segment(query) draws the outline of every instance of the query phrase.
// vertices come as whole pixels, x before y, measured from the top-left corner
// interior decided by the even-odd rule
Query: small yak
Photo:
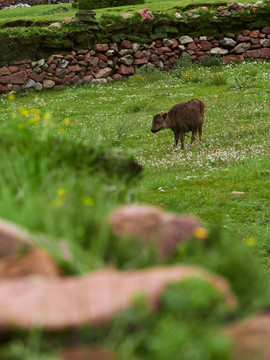
[[[167,113],[161,113],[154,115],[152,123],[151,131],[155,133],[163,129],[169,128],[174,132],[174,136],[175,140],[174,145],[175,149],[177,146],[179,138],[181,142],[181,149],[184,149],[184,141],[186,133],[190,131],[192,132],[191,139],[191,144],[193,144],[198,130],[199,136],[200,143],[202,138],[202,130],[205,104],[201,101],[196,99],[191,99],[191,100],[178,104],[174,105]]]

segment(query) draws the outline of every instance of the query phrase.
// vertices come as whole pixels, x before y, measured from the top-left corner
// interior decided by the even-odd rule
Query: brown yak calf
[[[196,99],[191,99],[191,100],[178,104],[174,105],[169,112],[156,114],[153,118],[151,131],[155,133],[163,129],[170,128],[174,133],[175,140],[174,145],[175,149],[177,146],[179,138],[181,142],[181,149],[184,149],[184,144],[185,134],[190,131],[192,132],[191,139],[191,144],[193,144],[198,130],[199,136],[200,143],[202,138],[202,130],[205,104],[201,101]]]

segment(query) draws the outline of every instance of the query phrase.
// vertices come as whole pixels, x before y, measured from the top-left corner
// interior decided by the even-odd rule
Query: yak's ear
[[[163,115],[161,112],[161,115],[163,118],[165,120],[167,116],[167,113],[163,113]]]

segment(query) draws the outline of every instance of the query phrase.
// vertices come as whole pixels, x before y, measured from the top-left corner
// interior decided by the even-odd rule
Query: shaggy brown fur
[[[181,149],[184,149],[184,144],[185,134],[190,131],[192,132],[191,139],[191,144],[193,144],[198,130],[199,134],[199,139],[201,142],[202,136],[202,130],[205,104],[201,101],[196,99],[191,99],[191,100],[178,104],[174,105],[169,112],[156,114],[153,118],[151,131],[155,133],[163,129],[170,128],[174,133],[175,140],[174,145],[175,149],[177,146],[179,138],[181,142]]]

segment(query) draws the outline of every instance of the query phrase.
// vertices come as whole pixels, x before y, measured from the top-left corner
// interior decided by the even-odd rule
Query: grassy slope
[[[156,81],[141,75],[127,81],[99,86],[88,86],[77,88],[70,88],[60,92],[49,91],[17,98],[14,102],[1,98],[1,121],[7,121],[7,114],[20,105],[28,108],[35,107],[50,111],[58,129],[62,126],[63,119],[68,117],[72,123],[66,129],[72,138],[87,141],[88,137],[101,138],[106,143],[133,153],[139,162],[145,166],[144,175],[134,200],[161,206],[168,210],[180,213],[191,213],[197,215],[208,229],[218,223],[230,231],[235,240],[245,242],[252,236],[256,242],[255,250],[268,269],[269,209],[270,198],[269,185],[269,92],[267,88],[270,76],[270,63],[258,64],[245,64],[209,70],[204,68],[192,70],[197,76],[199,83],[194,83],[166,74],[159,74]],[[40,229],[53,235],[71,237],[74,241],[80,231],[70,219],[76,212],[76,201],[69,203],[69,210],[64,207],[62,213],[49,210],[47,205],[48,199],[52,199],[59,187],[67,188],[72,193],[76,187],[76,177],[69,178],[59,172],[54,183],[48,178],[31,193],[31,184],[28,192],[24,194],[26,200],[17,211],[17,198],[9,197],[9,206],[0,205],[0,216],[16,220],[35,231]],[[153,135],[150,131],[151,119],[154,113],[167,110],[174,104],[194,97],[205,101],[206,107],[203,145],[196,144],[192,149],[188,143],[185,151],[173,151],[173,134],[168,130]],[[75,191],[78,196],[87,196],[87,192],[95,198],[95,190],[87,186],[87,176],[80,179],[80,189]],[[95,199],[100,206],[98,214],[106,214],[118,202],[116,198],[106,211],[103,196]],[[212,75],[218,72],[228,83],[218,86],[212,84]],[[240,73],[244,89],[233,89],[236,72]],[[233,195],[231,191],[243,191],[244,195]],[[89,189],[83,193],[83,187]],[[33,211],[35,216],[31,217]]]
[[[0,26],[7,22],[16,20],[21,19],[35,21],[44,21],[48,20],[52,21],[61,20],[67,16],[74,17],[77,10],[72,8],[71,4],[64,4],[62,5],[69,9],[69,12],[62,12],[54,14],[50,14],[51,10],[58,8],[61,5],[42,5],[34,6],[30,8],[22,8],[10,10],[1,10]],[[186,6],[190,4],[190,0],[181,0],[167,1],[155,0],[157,1],[150,0],[146,0],[146,4],[144,5],[125,6],[121,7],[100,9],[95,10],[98,18],[105,13],[115,14],[119,14],[129,12],[133,13],[138,9],[146,6],[153,11],[166,11],[177,7],[181,8]],[[209,0],[205,1],[201,0],[194,0],[192,3],[194,6],[202,4],[207,4],[212,5],[224,2],[223,0]],[[257,0],[251,0],[250,3],[255,3]]]

